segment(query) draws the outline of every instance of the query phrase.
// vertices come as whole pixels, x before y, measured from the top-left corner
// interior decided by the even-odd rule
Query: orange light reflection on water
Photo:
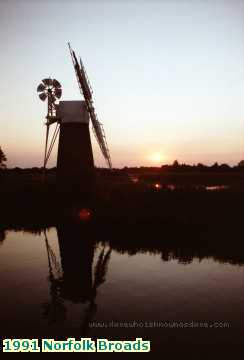
[[[86,208],[81,208],[83,209],[80,209],[79,213],[78,217],[79,215],[79,220],[83,221],[86,222],[84,221],[89,221],[91,218],[91,214],[92,216],[91,210]]]
[[[158,183],[154,184],[154,187],[159,190],[160,189],[162,189],[162,185]]]

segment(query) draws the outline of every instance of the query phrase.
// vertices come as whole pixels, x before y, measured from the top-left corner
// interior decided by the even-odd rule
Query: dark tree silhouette
[[[7,159],[4,153],[1,148],[0,146],[0,168],[4,168],[7,166],[3,163],[7,161]]]
[[[175,160],[172,165],[172,167],[177,168],[180,166],[178,161],[176,160]]]
[[[216,162],[210,167],[213,169],[218,169],[219,165],[218,166],[218,162]]]

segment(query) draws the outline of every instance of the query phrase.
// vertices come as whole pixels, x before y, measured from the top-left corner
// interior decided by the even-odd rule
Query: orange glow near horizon
[[[156,164],[160,164],[164,161],[166,160],[166,156],[164,155],[160,152],[155,152],[151,154],[148,157],[148,159],[152,162]]]

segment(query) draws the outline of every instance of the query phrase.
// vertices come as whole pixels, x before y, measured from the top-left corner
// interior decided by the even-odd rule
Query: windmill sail
[[[93,128],[94,133],[102,153],[109,167],[112,168],[112,165],[109,150],[107,144],[105,135],[104,130],[102,124],[98,120],[93,104],[92,95],[92,90],[81,59],[80,60],[80,65],[74,52],[68,43],[70,52],[74,67],[77,79],[81,94],[83,95],[85,100],[87,109],[89,113],[92,122]]]

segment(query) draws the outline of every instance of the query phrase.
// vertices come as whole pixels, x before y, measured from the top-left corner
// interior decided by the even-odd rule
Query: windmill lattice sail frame
[[[106,139],[104,130],[102,124],[99,122],[93,103],[91,86],[81,59],[79,64],[76,56],[69,43],[68,44],[72,60],[76,75],[77,80],[81,94],[84,97],[87,109],[91,119],[93,127],[92,126],[93,131],[102,153],[110,169],[112,168],[112,164],[110,155]]]

